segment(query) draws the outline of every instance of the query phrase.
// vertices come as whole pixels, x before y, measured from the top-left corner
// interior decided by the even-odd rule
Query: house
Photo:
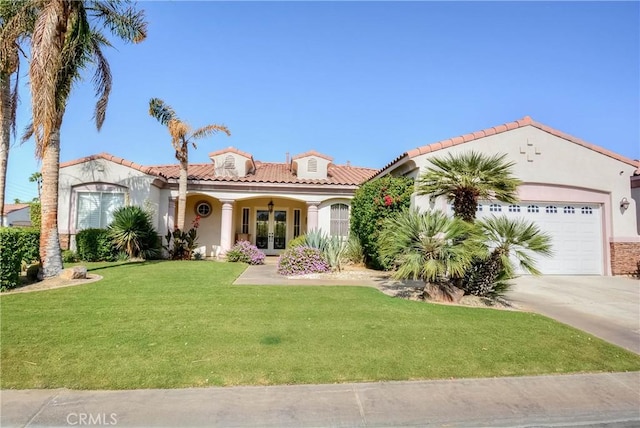
[[[288,241],[310,230],[320,229],[331,235],[344,236],[348,235],[350,202],[359,185],[375,173],[374,169],[334,164],[331,157],[312,151],[295,156],[283,163],[265,162],[258,161],[249,153],[231,147],[208,154],[211,162],[189,165],[185,226],[187,230],[199,216],[198,242],[200,246],[196,251],[206,256],[215,256],[229,249],[238,240],[248,240],[268,254],[278,254],[285,249]],[[179,170],[178,164],[145,166],[105,153],[60,164],[59,190],[59,228],[62,248],[75,248],[75,234],[82,229],[106,227],[111,221],[113,211],[119,207],[132,204],[149,208],[153,215],[153,224],[161,235],[174,228],[177,206]]]
[[[536,222],[542,230],[551,233],[554,253],[551,258],[538,258],[538,266],[544,274],[593,274],[598,275],[627,274],[637,271],[640,261],[640,175],[639,162],[588,143],[526,117],[523,119],[416,148],[403,153],[379,171],[375,178],[388,174],[416,177],[430,164],[429,159],[473,150],[489,154],[506,154],[508,161],[514,162],[514,174],[524,182],[518,189],[520,203],[511,205],[495,201],[481,201],[478,206],[478,217],[495,214],[528,219]],[[426,196],[413,196],[412,205],[422,210],[436,208],[451,212],[451,207],[444,198],[433,199]]]
[[[4,211],[0,220],[0,226],[11,227],[31,227],[30,212],[30,204],[20,203],[18,204],[4,204]]]

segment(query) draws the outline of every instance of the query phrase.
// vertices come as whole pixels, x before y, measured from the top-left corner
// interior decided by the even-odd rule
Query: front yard
[[[91,284],[34,293],[1,296],[1,388],[41,388],[104,389],[165,388],[217,385],[254,385],[528,375],[555,373],[640,370],[640,357],[574,329],[534,314],[436,305],[391,298],[374,289],[359,287],[230,286],[245,267],[239,264],[207,262],[171,262],[166,261],[115,265],[90,263],[88,267],[105,279]]]

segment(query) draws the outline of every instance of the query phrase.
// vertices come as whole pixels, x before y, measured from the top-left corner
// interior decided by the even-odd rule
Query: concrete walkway
[[[479,427],[640,427],[640,372],[629,373],[591,374],[509,378],[291,386],[206,388],[197,389],[111,391],[30,390],[5,390],[0,393],[2,408],[0,423],[2,427],[19,427],[93,425],[176,427],[209,426],[234,427],[362,427],[366,426]]]

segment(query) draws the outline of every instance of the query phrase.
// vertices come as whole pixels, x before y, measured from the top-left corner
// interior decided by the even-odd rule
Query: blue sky
[[[197,150],[190,150],[191,162],[208,162],[207,153],[230,145],[253,154],[257,161],[285,161],[285,153],[297,154],[313,149],[334,157],[334,162],[379,168],[411,148],[522,118],[527,115],[540,122],[630,158],[640,159],[640,2],[160,2],[141,2],[149,23],[149,39],[138,45],[115,44],[106,53],[112,69],[114,85],[103,130],[97,133],[92,118],[94,104],[91,69],[73,91],[61,131],[62,162],[104,151],[146,165],[175,163],[167,130],[147,114],[149,98],[158,96],[174,107],[179,117],[196,127],[212,123],[227,124],[233,136],[218,135],[199,141]],[[41,166],[34,158],[34,142],[30,141],[21,146],[14,145],[10,154],[6,201],[30,199],[38,194],[28,177]],[[27,88],[23,88],[18,116],[19,130],[29,121],[30,101]],[[23,81],[28,81],[24,65]]]

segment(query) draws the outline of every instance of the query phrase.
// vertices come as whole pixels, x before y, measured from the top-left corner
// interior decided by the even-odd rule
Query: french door
[[[276,254],[285,249],[286,245],[287,217],[287,211],[283,210],[275,210],[271,213],[267,210],[258,209],[256,212],[256,246],[267,254]]]

